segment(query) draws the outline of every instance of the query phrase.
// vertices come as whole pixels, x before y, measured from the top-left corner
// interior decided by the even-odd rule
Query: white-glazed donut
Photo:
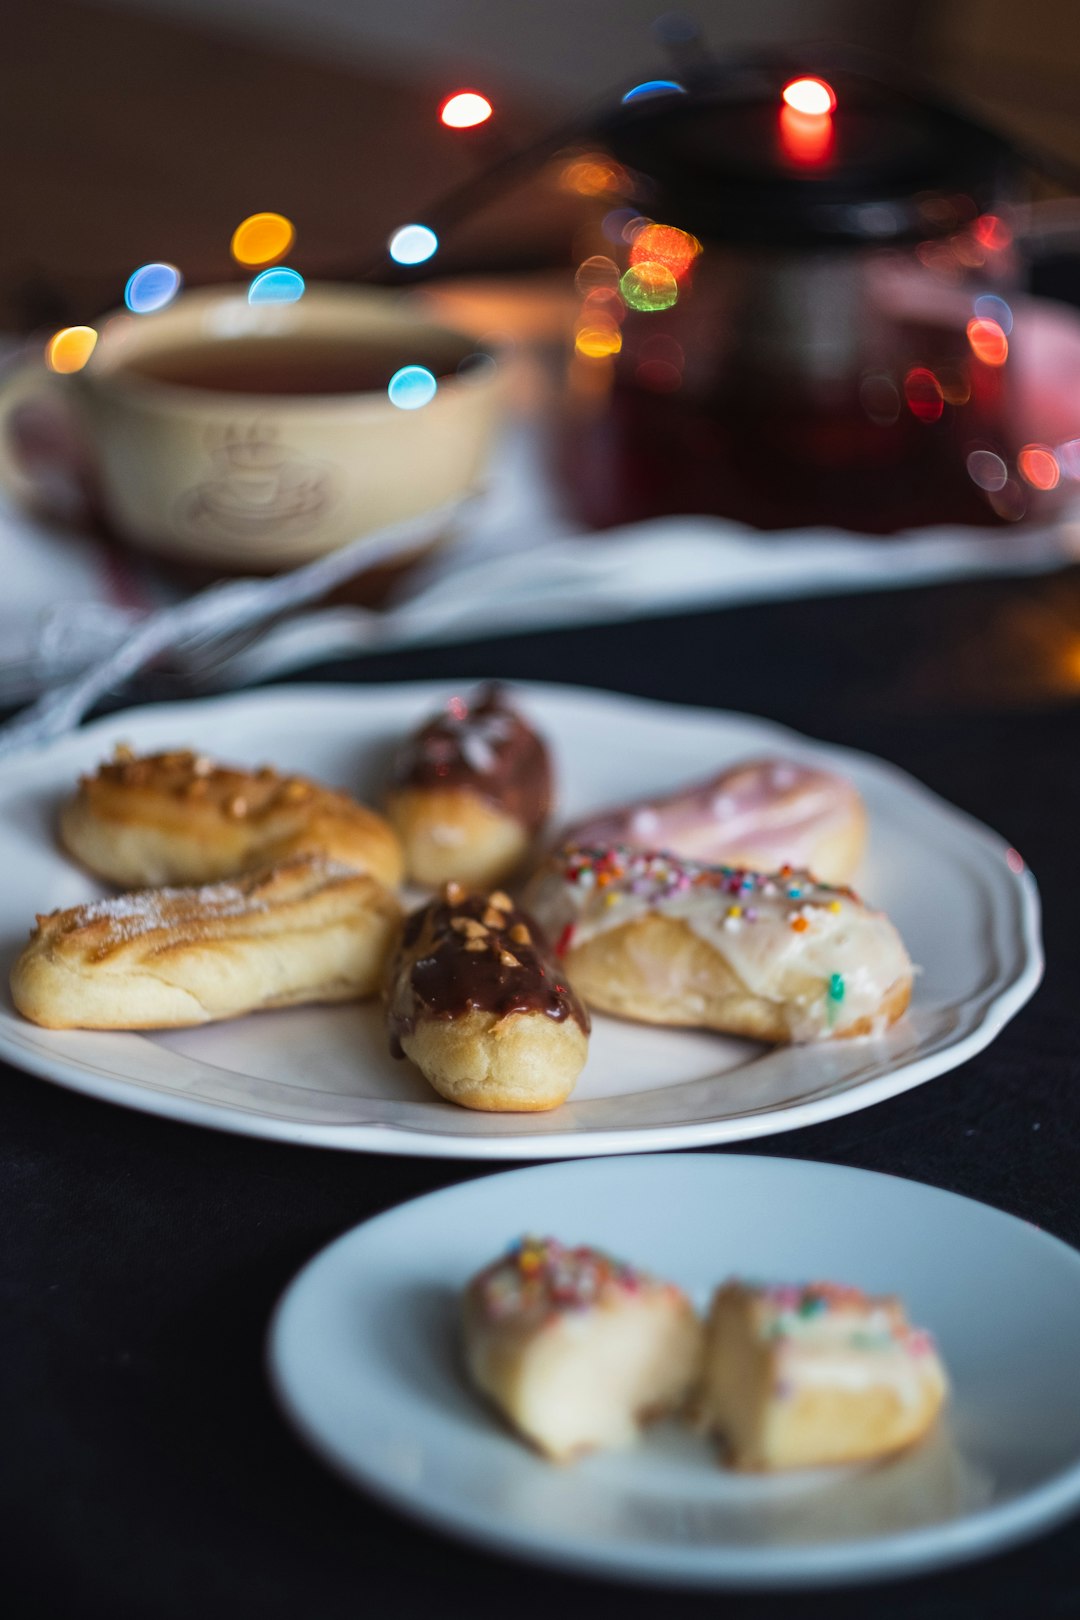
[[[617,846],[609,848],[568,849],[554,854],[529,886],[524,903],[550,937],[576,990],[590,1007],[648,1023],[704,1027],[772,1042],[802,1042],[878,1032],[900,1016],[910,1000],[913,967],[899,935],[887,916],[864,905],[851,890],[819,883],[808,873],[786,867],[773,874],[704,865]]]

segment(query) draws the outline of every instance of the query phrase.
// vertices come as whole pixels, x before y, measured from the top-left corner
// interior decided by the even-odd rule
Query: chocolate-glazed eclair
[[[387,1012],[392,1051],[413,1061],[442,1097],[466,1107],[486,1111],[531,1112],[554,1108],[568,1097],[587,1059],[589,1019],[534,922],[499,891],[488,894],[470,893],[450,882],[442,895],[409,916],[387,974]]]
[[[502,882],[522,863],[550,812],[552,797],[552,774],[546,745],[495,685],[486,685],[470,698],[452,697],[443,710],[404,743],[395,760],[385,809],[404,846],[408,873],[414,881],[435,887],[452,879],[467,884],[487,885]]]

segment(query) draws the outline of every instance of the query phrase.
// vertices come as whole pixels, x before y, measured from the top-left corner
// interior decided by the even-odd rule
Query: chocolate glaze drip
[[[402,1057],[402,1038],[412,1033],[420,1016],[449,1020],[473,1010],[488,1011],[500,1017],[515,1013],[542,1013],[559,1023],[571,1017],[586,1034],[590,1029],[589,1015],[567,982],[538,925],[497,890],[493,895],[470,894],[450,884],[445,895],[414,912],[407,920],[389,977],[388,1016],[391,1050],[396,1057]]]
[[[393,788],[461,788],[472,791],[521,823],[533,835],[549,815],[552,799],[552,778],[548,752],[542,740],[508,703],[497,683],[481,687],[470,699],[454,697],[442,712],[406,741],[395,758],[391,778]]]

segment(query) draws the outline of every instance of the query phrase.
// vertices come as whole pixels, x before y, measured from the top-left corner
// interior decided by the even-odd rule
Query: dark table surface
[[[8,1071],[0,1095],[0,1216],[3,1233],[3,1591],[18,1617],[236,1617],[466,1614],[489,1605],[522,1620],[557,1613],[773,1616],[797,1610],[808,1617],[1077,1615],[1080,1611],[1080,1541],[1075,1523],[994,1560],[902,1584],[782,1597],[660,1593],[561,1576],[479,1554],[420,1529],[349,1490],[310,1458],[277,1415],[261,1364],[267,1319],[282,1288],[308,1256],[354,1223],[414,1195],[489,1171],[486,1165],[338,1154],[217,1134],[132,1113]],[[748,710],[889,758],[1008,837],[1042,879],[1048,971],[1036,998],[980,1057],[925,1086],[863,1112],[747,1148],[895,1172],[990,1202],[1078,1245],[1080,950],[1073,858],[1080,790],[1077,712],[1080,654],[1076,575],[1035,582],[993,582],[703,614],[625,626],[533,635],[328,667],[319,678],[368,681],[485,675],[576,682],[671,700]]]

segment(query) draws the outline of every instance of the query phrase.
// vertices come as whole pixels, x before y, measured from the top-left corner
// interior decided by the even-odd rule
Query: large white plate
[[[859,887],[893,915],[920,970],[911,1014],[885,1038],[773,1050],[697,1032],[671,1032],[598,1017],[585,1071],[570,1102],[550,1115],[482,1115],[441,1101],[410,1066],[391,1059],[377,1006],[292,1009],[193,1030],[152,1034],[44,1031],[20,1019],[6,998],[0,1010],[0,1055],[26,1070],[93,1095],[162,1115],[252,1135],[360,1150],[455,1157],[560,1157],[702,1145],[783,1131],[868,1106],[948,1070],[983,1048],[1032,993],[1041,973],[1036,886],[1001,840],[895,769],[859,754],[823,747],[762,720],[663,705],[575,688],[535,685],[515,689],[556,750],[563,814],[573,816],[618,799],[666,788],[748,756],[776,750],[841,769],[855,780],[868,805],[872,836]],[[60,852],[54,838],[56,811],[80,771],[91,769],[122,739],[140,749],[190,745],[229,760],[303,770],[377,801],[389,748],[454,688],[420,684],[385,687],[306,686],[125,712],[0,767],[0,953],[11,963],[37,913],[91,899],[103,891]]]
[[[562,1164],[498,1174],[420,1198],[354,1229],[310,1261],[282,1298],[269,1339],[271,1375],[287,1412],[312,1447],[350,1478],[424,1521],[502,1551],[625,1577],[711,1584],[776,1585],[876,1578],[909,1573],[991,1552],[1047,1527],[1080,1504],[1080,1406],[1075,1397],[1080,1324],[1080,1254],[1028,1224],[961,1197],[889,1176],[816,1163],[737,1156],[684,1155]],[[922,1444],[888,1463],[767,1478],[739,1477],[719,1469],[707,1444],[672,1424],[656,1429],[634,1450],[595,1455],[574,1466],[552,1467],[512,1438],[463,1379],[457,1340],[457,1296],[468,1277],[523,1232],[597,1244],[680,1283],[703,1306],[713,1286],[732,1273],[785,1282],[825,1278],[902,1295],[915,1322],[935,1332],[954,1386],[945,1418]]]

